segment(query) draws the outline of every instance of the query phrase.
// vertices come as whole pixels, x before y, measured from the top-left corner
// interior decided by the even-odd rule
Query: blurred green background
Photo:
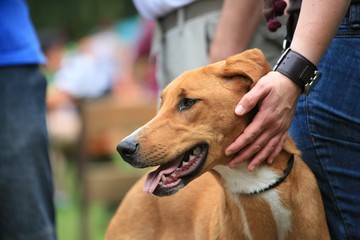
[[[49,28],[65,28],[72,36],[72,38],[78,39],[95,30],[98,25],[112,23],[128,17],[133,16],[137,13],[135,8],[131,0],[49,0],[45,1],[35,0],[27,0],[30,7],[32,20],[38,30],[41,30]]]

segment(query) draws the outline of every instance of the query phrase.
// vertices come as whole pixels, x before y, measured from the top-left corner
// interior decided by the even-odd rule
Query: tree
[[[85,35],[94,30],[95,27],[105,24],[108,24],[136,14],[136,10],[131,0],[49,0],[45,1],[33,0],[28,0],[28,5],[29,3],[31,17],[37,30],[56,28],[65,30],[70,34],[72,38],[77,39]]]

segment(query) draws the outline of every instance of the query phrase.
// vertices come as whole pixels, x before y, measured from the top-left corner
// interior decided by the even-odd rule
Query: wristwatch
[[[281,56],[277,62],[273,70],[281,73],[290,78],[293,82],[299,86],[304,94],[307,95],[315,85],[316,81],[321,77],[321,73],[313,63],[300,54],[288,48]]]

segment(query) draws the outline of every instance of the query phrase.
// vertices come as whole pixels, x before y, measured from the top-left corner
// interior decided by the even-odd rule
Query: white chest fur
[[[263,189],[276,182],[280,175],[274,171],[269,167],[265,166],[256,168],[252,173],[247,170],[247,164],[243,163],[244,164],[239,164],[237,168],[232,169],[226,166],[217,166],[213,169],[218,172],[223,178],[226,186],[234,195],[241,194],[247,194],[255,192],[261,189]],[[283,206],[283,205],[278,192],[276,189],[272,189],[259,194],[269,205],[271,210],[277,227],[278,237],[279,240],[285,240],[291,228],[291,211]],[[241,218],[243,222],[245,233],[249,239],[252,239],[251,234],[248,230],[249,228],[245,214],[241,214]],[[245,212],[239,201],[236,201],[241,213]]]

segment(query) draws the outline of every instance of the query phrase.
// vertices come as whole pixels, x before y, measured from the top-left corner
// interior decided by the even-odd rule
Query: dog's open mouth
[[[200,144],[191,149],[175,159],[167,163],[162,165],[154,171],[148,174],[145,184],[144,189],[145,193],[151,193],[155,195],[160,196],[170,195],[178,191],[194,178],[200,171],[206,158],[208,150],[207,144]]]

